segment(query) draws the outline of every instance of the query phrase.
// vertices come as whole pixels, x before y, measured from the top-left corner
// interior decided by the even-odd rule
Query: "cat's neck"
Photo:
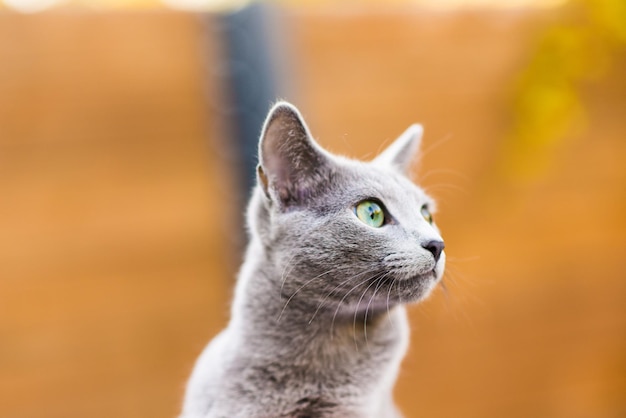
[[[258,348],[257,354],[261,356],[267,348],[268,357],[292,357],[300,360],[318,358],[332,363],[355,357],[365,361],[373,360],[390,361],[394,358],[401,358],[408,344],[408,325],[404,306],[398,306],[382,311],[359,316],[334,315],[299,305],[281,293],[280,284],[281,271],[277,271],[262,247],[258,242],[252,242],[243,265],[235,293],[231,324],[247,345]]]

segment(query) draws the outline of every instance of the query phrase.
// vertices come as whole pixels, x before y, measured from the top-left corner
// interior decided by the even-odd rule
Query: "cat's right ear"
[[[305,203],[308,198],[315,195],[320,185],[329,174],[330,162],[328,155],[312,138],[306,125],[298,110],[292,105],[286,102],[278,102],[270,111],[264,124],[259,145],[259,164],[257,168],[258,181],[266,196],[271,200],[276,200],[283,208]]]

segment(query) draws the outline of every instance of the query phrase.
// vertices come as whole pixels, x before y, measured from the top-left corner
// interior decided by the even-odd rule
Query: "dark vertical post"
[[[266,26],[268,13],[267,6],[260,4],[254,4],[233,13],[220,16],[223,51],[226,62],[226,76],[228,87],[224,89],[229,101],[228,128],[241,164],[241,173],[240,178],[243,201],[245,201],[255,182],[255,169],[257,162],[257,147],[260,131],[267,111],[276,98],[275,68],[276,63],[272,62],[271,45]]]

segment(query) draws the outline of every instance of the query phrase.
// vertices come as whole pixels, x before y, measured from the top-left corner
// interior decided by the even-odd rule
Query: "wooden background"
[[[236,179],[243,168],[234,164],[219,105],[224,90],[215,76],[223,60],[209,20],[179,13],[59,13],[27,16],[0,13],[0,418],[173,417],[179,410],[185,379],[204,344],[224,325],[238,258],[236,241],[242,208],[237,206]],[[430,301],[411,309],[412,344],[397,386],[397,399],[408,417],[626,417],[626,119],[626,54],[618,55],[606,75],[581,87],[587,114],[587,128],[554,146],[547,165],[530,179],[505,169],[509,163],[505,139],[511,133],[511,89],[533,52],[536,37],[554,18],[530,13],[492,12],[428,13],[411,10],[282,11],[279,35],[288,35],[289,98],[301,108],[314,134],[329,150],[368,158],[415,120],[425,124],[425,154],[415,174],[439,202],[438,222],[446,238],[448,255],[447,292],[438,291]]]

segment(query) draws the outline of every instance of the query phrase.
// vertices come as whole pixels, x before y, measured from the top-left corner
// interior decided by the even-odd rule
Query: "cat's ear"
[[[313,140],[305,123],[298,110],[292,105],[286,102],[280,102],[272,107],[265,121],[259,143],[259,164],[257,168],[258,181],[266,196],[272,200],[278,200],[283,207],[305,203],[308,198],[314,195],[319,187],[328,176],[330,167],[330,159],[326,152]]]
[[[420,145],[423,132],[423,127],[418,124],[413,124],[378,156],[374,160],[375,163],[391,166],[404,173],[408,172],[413,161],[416,157]]]

